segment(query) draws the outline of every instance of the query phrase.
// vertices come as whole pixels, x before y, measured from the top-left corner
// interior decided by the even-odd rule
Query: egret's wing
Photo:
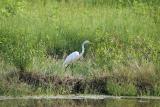
[[[75,61],[79,58],[79,52],[76,51],[67,56],[63,64],[64,65],[66,66],[67,65],[74,62]]]

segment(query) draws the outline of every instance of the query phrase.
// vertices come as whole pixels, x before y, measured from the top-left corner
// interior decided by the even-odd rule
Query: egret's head
[[[90,43],[90,41],[86,40],[82,43],[84,44],[82,45]]]

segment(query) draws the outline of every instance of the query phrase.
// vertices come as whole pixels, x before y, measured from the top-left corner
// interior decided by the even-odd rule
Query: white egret
[[[66,72],[66,68],[71,64],[72,64],[83,56],[85,49],[84,45],[90,43],[90,41],[86,40],[82,43],[82,52],[80,53],[77,51],[73,52],[67,56],[63,64],[64,68],[65,66],[65,70]],[[73,76],[73,71],[72,74]]]

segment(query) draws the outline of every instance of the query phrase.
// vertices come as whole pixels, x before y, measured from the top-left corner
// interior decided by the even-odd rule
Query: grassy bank
[[[46,83],[51,85],[46,87],[42,85],[35,85],[35,83],[29,84],[25,81],[21,81],[17,72],[26,72],[32,74],[30,77],[40,79],[50,76],[57,76],[61,79],[68,77],[72,79],[71,72],[73,70],[74,74],[74,78],[83,78],[91,80],[94,78],[100,78],[103,76],[112,78],[107,79],[104,83],[105,94],[116,95],[151,95],[160,96],[160,81],[159,83],[160,71],[160,15],[159,0],[148,0],[144,1],[138,0],[133,1],[127,0],[118,1],[110,0],[75,0],[35,0],[31,1],[27,0],[1,0],[0,3],[0,76],[0,95],[26,95],[49,94],[70,94],[71,89],[64,86],[54,86],[53,81]],[[72,70],[69,68],[65,73],[62,64],[66,55],[76,50],[81,52],[81,43],[85,40],[90,40],[93,44],[86,47],[86,52],[83,59],[75,64]],[[100,93],[96,91],[87,91],[87,87],[85,93]]]

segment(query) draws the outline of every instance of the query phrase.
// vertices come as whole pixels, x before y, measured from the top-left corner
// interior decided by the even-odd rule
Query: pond
[[[96,99],[51,99],[53,98],[49,99],[44,98],[36,99],[23,99],[18,98],[20,99],[8,99],[0,100],[0,107],[160,107],[160,100],[142,99],[120,99],[114,98]]]

